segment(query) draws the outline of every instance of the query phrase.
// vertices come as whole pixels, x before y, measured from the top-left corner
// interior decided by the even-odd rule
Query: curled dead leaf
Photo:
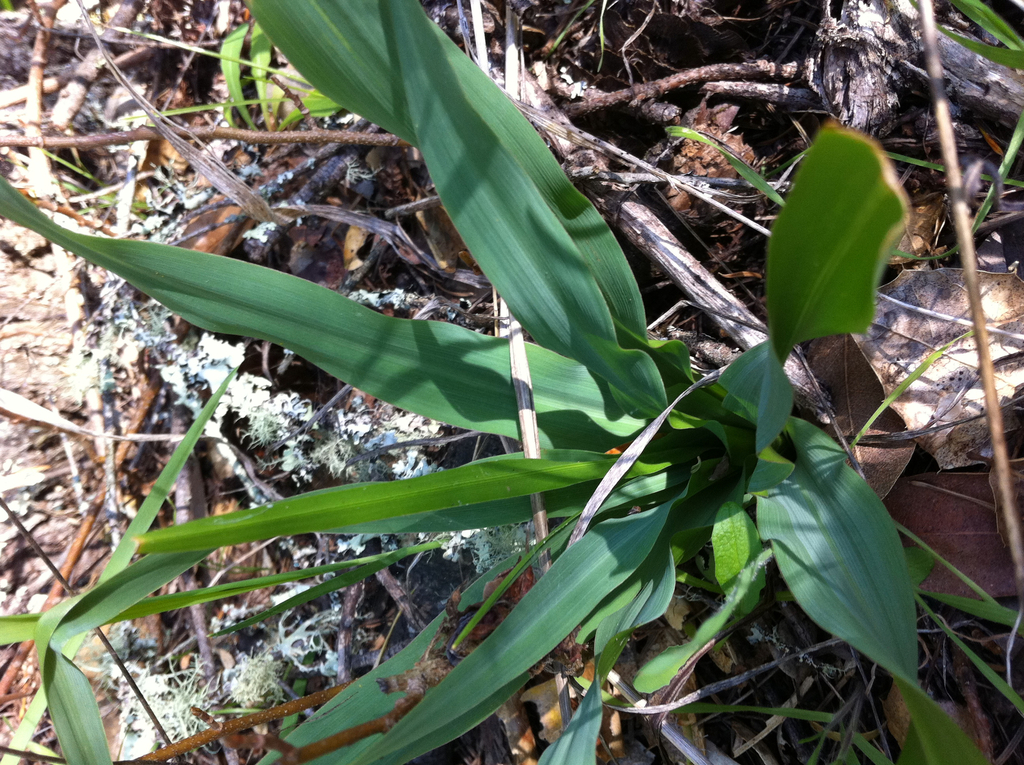
[[[964,336],[970,329],[970,308],[959,268],[927,271],[904,271],[897,279],[882,287],[874,321],[866,334],[855,337],[888,396],[930,355],[950,343],[949,347],[891,406],[901,416],[909,430],[921,430],[944,424],[961,423],[920,437],[916,441],[934,456],[943,470],[984,462],[992,456],[985,419],[960,422],[985,412],[974,338]],[[1002,331],[991,335],[991,350],[995,365],[996,388],[1004,406],[1024,383],[1024,283],[1014,274],[979,273],[984,308],[990,326]],[[1019,428],[1019,419],[1012,410],[1004,410],[1007,431]]]

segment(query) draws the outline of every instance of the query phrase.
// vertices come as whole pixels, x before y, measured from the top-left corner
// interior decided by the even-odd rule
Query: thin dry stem
[[[940,58],[932,0],[920,0],[922,40],[929,77],[953,217],[961,256],[965,286],[968,293],[977,343],[980,370],[993,452],[993,468],[996,474],[998,493],[997,504],[1001,507],[1013,562],[1018,601],[1018,623],[1024,611],[1024,542],[1005,438],[1002,412],[995,384],[993,363],[988,341],[988,330],[981,300],[974,243],[968,206],[964,190],[948,101],[944,92],[942,63]],[[1012,642],[1017,632],[1014,628],[1006,653],[1006,674],[1009,683],[1011,671]]]
[[[251,144],[277,145],[282,144],[305,144],[318,145],[333,144],[379,146],[409,146],[406,142],[391,134],[375,134],[359,131],[346,131],[319,129],[313,130],[298,130],[274,132],[223,127],[193,127],[188,130],[172,125],[169,129],[179,136],[191,135],[203,140],[223,139],[240,141]],[[81,149],[96,148],[114,145],[127,145],[140,140],[158,140],[163,136],[151,126],[118,132],[79,136],[7,135],[0,136],[0,146],[11,147],[38,147],[46,149]]]
[[[95,633],[106,650],[118,667],[161,737],[170,744],[171,740],[154,712],[144,697],[131,674],[114,649],[101,629],[95,628]],[[70,584],[39,545],[30,532],[1,497],[0,506],[7,514],[10,520],[68,594],[72,596],[77,594],[76,590]],[[37,646],[40,653],[46,646]]]
[[[177,757],[225,736],[243,731],[258,725],[293,715],[310,708],[324,704],[347,687],[347,683],[317,692],[253,714],[220,723],[218,727],[212,728],[141,757],[142,761],[165,761]]]

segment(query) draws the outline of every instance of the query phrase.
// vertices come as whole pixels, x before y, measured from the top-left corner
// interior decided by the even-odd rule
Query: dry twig
[[[998,504],[1001,509],[1013,561],[1018,603],[1018,615],[1010,636],[1006,652],[1006,682],[1011,682],[1012,649],[1018,628],[1024,615],[1024,530],[1021,523],[1005,437],[1002,412],[996,388],[987,325],[981,298],[974,241],[967,199],[965,194],[948,100],[944,91],[942,62],[940,56],[932,0],[922,0],[919,4],[922,38],[944,164],[946,168],[947,186],[958,243],[960,247],[964,282],[969,297],[979,359],[979,365],[993,453],[993,466],[997,483]]]

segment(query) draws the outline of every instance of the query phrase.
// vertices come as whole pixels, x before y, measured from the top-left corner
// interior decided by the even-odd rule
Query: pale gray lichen
[[[191,707],[208,708],[211,689],[206,686],[196,661],[188,669],[164,674],[155,674],[140,665],[129,666],[140,690],[172,740],[179,740],[195,734],[206,728],[205,724],[191,713]],[[121,721],[125,737],[121,755],[127,759],[135,759],[153,750],[158,744],[156,732],[150,719],[125,681],[118,687],[118,696],[121,703]]]
[[[270,653],[260,653],[245,658],[235,667],[230,687],[230,697],[240,705],[247,708],[273,706],[281,702],[285,696],[278,681],[284,674],[284,663],[275,660]]]
[[[478,573],[486,572],[501,561],[526,551],[526,530],[524,524],[471,530],[465,530],[456,533],[443,545],[444,557],[451,560],[457,560],[463,552],[470,556]]]

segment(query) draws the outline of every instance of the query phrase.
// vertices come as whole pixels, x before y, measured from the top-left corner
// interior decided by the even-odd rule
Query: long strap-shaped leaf
[[[183,524],[152,531],[138,538],[143,552],[174,552],[237,544],[284,535],[315,532],[402,515],[556,489],[601,477],[612,464],[612,458],[591,454],[587,461],[527,460],[517,457],[481,461],[450,470],[394,482],[363,483],[309,493],[264,506],[196,520]]]
[[[379,314],[340,295],[305,280],[243,262],[149,242],[110,240],[72,233],[53,223],[0,177],[0,214],[95,264],[115,272],[192,323],[209,330],[270,340],[290,349],[344,381],[393,404],[454,425],[518,437],[518,416],[511,380],[508,343],[449,324],[396,319]],[[607,449],[643,427],[642,422],[624,415],[601,384],[582,365],[534,345],[528,345],[542,445]]]
[[[555,647],[608,593],[628,578],[644,561],[661,533],[671,502],[652,511],[598,524],[581,542],[565,552],[530,591],[496,630],[463,661],[383,738],[332,755],[330,762],[367,764],[373,762],[397,765],[456,737],[492,713],[496,707],[526,681],[528,669]],[[335,710],[345,722],[333,727],[330,712],[300,728],[287,740],[298,747],[339,729],[374,717],[372,713],[353,715],[357,710],[339,708]],[[394,703],[393,697],[385,709]]]
[[[331,98],[409,140],[421,149],[440,195],[467,245],[522,324],[541,345],[577,360],[609,381],[631,408],[652,414],[664,407],[664,390],[652,361],[642,352],[624,350],[618,345],[611,312],[633,333],[644,333],[640,296],[622,253],[593,207],[568,183],[544,143],[502,93],[429,20],[414,0],[317,0],[287,4],[258,0],[252,7],[265,31],[307,77]]]

